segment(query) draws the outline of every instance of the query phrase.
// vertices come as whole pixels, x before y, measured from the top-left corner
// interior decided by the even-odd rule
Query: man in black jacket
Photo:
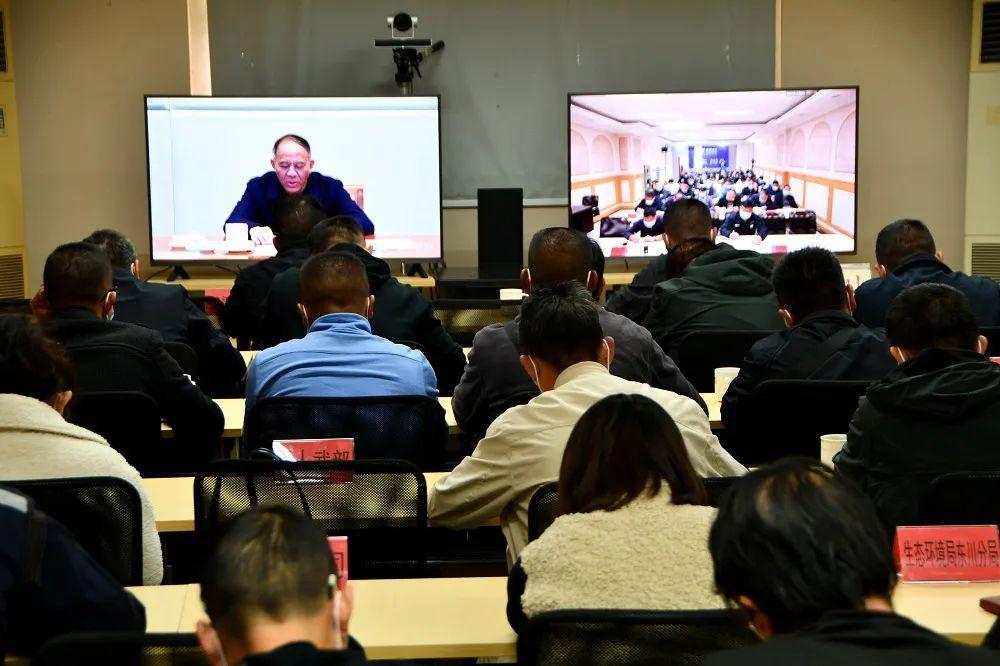
[[[997,445],[1000,428],[1000,367],[982,356],[988,340],[979,333],[968,298],[951,286],[929,283],[908,288],[895,298],[885,319],[891,354],[900,365],[883,379],[869,387],[852,420],[844,449],[834,458],[838,471],[855,482],[873,501],[887,530],[912,523],[917,516],[918,500],[935,477],[954,471],[1000,471],[1000,449]]]
[[[741,198],[739,210],[728,215],[719,229],[719,235],[724,238],[735,239],[742,235],[753,235],[753,243],[760,244],[769,232],[765,220],[752,211],[756,203],[754,196],[746,195]]]
[[[878,233],[875,249],[879,279],[868,280],[860,285],[856,292],[857,309],[854,314],[857,320],[871,327],[885,327],[886,313],[895,296],[912,285],[932,282],[950,285],[967,295],[979,326],[1000,326],[1000,289],[995,281],[987,278],[972,276],[951,269],[944,263],[942,254],[936,250],[935,242],[928,228],[920,220],[902,219],[888,225]]]
[[[309,195],[297,194],[280,198],[275,204],[275,235],[274,242],[277,252],[275,256],[245,268],[238,273],[222,314],[222,328],[229,336],[244,340],[255,341],[260,333],[260,324],[265,311],[267,297],[275,276],[292,267],[300,267],[309,256],[308,235],[313,226],[326,217],[326,213],[319,201]]]
[[[722,596],[749,615],[749,626],[764,642],[759,645],[713,654],[705,661],[706,666],[837,666],[848,665],[913,666],[976,666],[996,663],[996,652],[956,644],[893,612],[891,598],[897,579],[890,545],[869,502],[853,487],[816,462],[801,458],[788,458],[740,477],[723,499],[709,537],[716,587]]]
[[[464,374],[454,393],[452,405],[457,422],[466,432],[481,436],[497,417],[511,407],[526,403],[540,393],[532,380],[520,367],[519,337],[516,320],[508,324],[496,324],[485,327],[476,334]],[[561,226],[541,230],[535,234],[529,246],[528,265],[521,273],[521,285],[524,292],[570,280],[580,281],[597,301],[604,288],[604,257],[598,245],[579,232]],[[626,318],[600,308],[599,315],[604,334],[614,338],[616,350],[610,368],[611,374],[625,379],[641,382],[689,397],[705,408],[704,401],[675,365],[654,342],[648,331]]]
[[[165,342],[179,342],[190,346],[198,356],[198,383],[207,394],[214,397],[241,397],[240,383],[246,373],[246,366],[242,356],[225,336],[190,299],[182,286],[150,283],[138,279],[139,264],[133,244],[120,232],[110,229],[100,229],[91,234],[83,241],[103,247],[112,265],[116,295],[115,308],[116,320],[145,326],[160,333]]]
[[[150,396],[174,431],[179,447],[174,462],[189,463],[217,456],[224,423],[221,409],[190,380],[164,348],[161,334],[145,327],[113,320],[116,297],[113,287],[111,265],[106,254],[100,247],[87,243],[69,243],[57,247],[48,257],[44,268],[42,288],[31,302],[36,317],[45,322],[47,332],[64,346],[76,366],[76,385],[79,392],[136,391]]]
[[[876,380],[884,377],[895,367],[884,333],[857,323],[851,315],[854,306],[853,291],[845,282],[840,264],[834,254],[823,248],[808,248],[789,253],[773,271],[772,282],[780,307],[779,313],[788,328],[756,343],[748,353],[722,401],[722,420],[736,441],[753,431],[755,422],[763,417],[759,406],[754,404],[752,393],[759,384],[770,379]]]
[[[465,361],[464,351],[451,337],[434,314],[430,303],[417,289],[401,283],[390,275],[389,265],[383,260],[373,256],[367,251],[361,227],[350,216],[335,216],[317,224],[309,234],[310,254],[333,250],[354,255],[365,265],[371,292],[376,298],[375,313],[370,322],[373,334],[400,343],[417,343],[435,371],[440,395],[451,395],[463,372]],[[260,348],[266,348],[306,334],[296,307],[299,295],[299,267],[287,270],[276,277],[269,294],[261,327]]]

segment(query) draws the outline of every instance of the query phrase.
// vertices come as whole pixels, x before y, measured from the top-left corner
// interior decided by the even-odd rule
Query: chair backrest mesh
[[[535,540],[552,524],[557,516],[558,502],[558,482],[549,482],[539,487],[533,494],[529,503],[528,518],[528,537],[529,541]]]
[[[360,460],[370,459],[398,459],[407,460],[427,470],[438,469],[448,437],[448,429],[443,409],[437,399],[421,396],[395,396],[389,397],[315,398],[269,398],[256,403],[247,416],[241,450],[242,458],[257,448],[271,448],[274,439],[349,437],[355,439],[355,457]]]
[[[419,575],[426,565],[427,490],[423,474],[410,462],[393,460],[283,463],[270,461],[225,460],[212,463],[194,479],[196,529],[206,543],[210,541],[220,525],[255,506],[280,505],[305,513],[327,534],[348,536],[350,576],[355,577],[374,577],[379,574]]]
[[[471,346],[475,334],[481,329],[492,324],[509,322],[516,318],[520,309],[520,303],[486,299],[444,299],[432,301],[434,314],[457,343],[463,346]]]
[[[918,524],[931,525],[1000,525],[1000,471],[994,472],[958,472],[945,474],[934,479],[920,499]]]
[[[674,360],[685,377],[699,392],[714,392],[714,372],[717,367],[740,367],[744,358],[751,347],[760,340],[774,333],[776,331],[747,330],[735,331],[717,331],[707,330],[687,334],[679,341]]]
[[[143,581],[141,501],[135,488],[122,479],[109,477],[71,478],[15,481],[4,481],[3,485],[13,488],[32,498],[38,508],[65,526],[85,550],[123,585],[141,585]]]
[[[162,467],[165,452],[161,440],[161,421],[158,407],[152,398],[142,393],[127,391],[82,393],[75,394],[67,410],[68,421],[102,435],[110,445],[125,457],[128,462],[142,474],[147,476],[158,473]]]
[[[190,633],[175,633],[171,634],[118,632],[92,632],[60,635],[50,640],[40,649],[31,662],[32,666],[93,666],[99,664],[122,666],[203,666],[209,663],[200,648],[196,636]]]
[[[181,368],[183,372],[196,379],[198,378],[199,364],[198,356],[192,347],[182,342],[164,342],[164,348],[168,353],[178,364]]]
[[[518,663],[555,666],[573,664],[615,665],[620,664],[659,664],[685,666],[701,664],[706,656],[714,652],[753,644],[756,640],[748,628],[727,611],[669,611],[568,610],[545,613],[530,619],[518,639]]]
[[[215,328],[221,328],[221,316],[224,309],[224,304],[219,298],[211,296],[197,295],[189,295],[189,298],[204,312],[206,316],[212,323]]]

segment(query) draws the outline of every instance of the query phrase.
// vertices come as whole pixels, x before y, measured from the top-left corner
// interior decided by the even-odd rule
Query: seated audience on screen
[[[249,510],[228,523],[203,569],[200,592],[209,622],[199,620],[195,629],[201,647],[212,666],[242,665],[247,666],[293,666],[365,663],[362,648],[348,635],[353,603],[353,592],[350,582],[339,590],[336,566],[324,533],[307,517],[284,507],[261,507]]]
[[[728,433],[736,439],[752,439],[755,422],[761,418],[762,406],[755,403],[753,392],[760,383],[773,379],[875,380],[884,378],[895,366],[884,333],[857,323],[851,315],[854,305],[853,290],[845,281],[840,263],[834,254],[823,248],[806,248],[788,254],[774,269],[772,282],[780,307],[779,313],[788,328],[756,343],[749,351],[722,401],[721,414]]]
[[[214,326],[202,310],[193,303],[182,286],[151,283],[139,279],[139,264],[133,244],[120,232],[110,229],[101,229],[90,234],[84,241],[102,247],[111,261],[116,294],[115,317],[117,321],[143,325],[160,333],[165,342],[183,343],[191,347],[198,357],[198,385],[209,395],[215,397],[234,397],[239,395],[240,384],[246,372],[246,364],[227,336]]]
[[[643,214],[643,218],[633,223],[627,230],[628,238],[633,242],[655,242],[661,240],[664,232],[664,222],[662,218],[658,219],[658,210],[651,206],[644,209]]]
[[[663,206],[663,201],[658,193],[652,189],[647,189],[644,198],[638,202],[634,208],[635,211],[644,211],[649,208],[653,208],[655,210],[660,210]]]
[[[143,393],[151,398],[175,434],[173,459],[164,463],[190,464],[217,456],[224,423],[222,410],[189,379],[165,349],[160,334],[143,326],[113,320],[116,294],[113,288],[113,271],[107,255],[99,246],[87,243],[69,243],[57,247],[45,261],[42,288],[32,301],[32,308],[38,318],[44,321],[47,333],[62,344],[76,366],[76,389],[78,393],[125,391]]]
[[[464,374],[454,393],[452,405],[457,423],[467,432],[481,437],[495,419],[510,407],[528,402],[540,392],[530,376],[518,365],[519,349],[518,318],[511,323],[488,325],[476,334]],[[575,279],[587,289],[596,301],[604,288],[604,256],[599,246],[580,232],[563,227],[553,227],[536,232],[529,246],[528,267],[521,271],[521,286],[525,292]],[[611,373],[616,376],[687,396],[707,410],[699,394],[653,340],[648,331],[626,318],[597,306],[598,316],[603,333],[617,340],[617,351],[611,363]]]
[[[1000,368],[982,355],[988,341],[980,334],[968,298],[954,287],[930,283],[908,288],[895,298],[886,317],[886,330],[892,355],[900,365],[869,388],[851,422],[844,449],[834,458],[839,473],[852,480],[871,498],[887,530],[914,523],[920,496],[935,477],[951,472],[1000,470],[1000,449],[997,445],[997,435],[1000,431]]]
[[[435,316],[431,304],[417,289],[401,283],[391,276],[388,263],[371,255],[367,250],[362,230],[351,217],[339,216],[320,221],[309,234],[310,253],[314,255],[329,250],[355,255],[365,266],[372,295],[376,298],[377,306],[370,322],[373,334],[400,343],[415,343],[421,347],[435,372],[441,395],[451,395],[464,370],[465,356],[461,346],[454,341]],[[306,335],[296,307],[299,295],[299,270],[296,266],[276,276],[271,288],[262,325],[260,347],[265,348]]]
[[[755,207],[763,208],[767,210],[773,210],[781,208],[780,201],[777,197],[773,196],[771,192],[766,188],[761,188],[756,196],[754,203]],[[780,189],[778,195],[780,197]]]
[[[766,188],[770,199],[775,200],[776,208],[781,208],[783,205],[783,192],[779,180],[773,179],[770,185]]]
[[[722,601],[714,591],[707,537],[715,515],[702,482],[691,464],[681,433],[668,414],[654,401],[642,395],[617,394],[600,399],[579,418],[567,441],[559,473],[559,516],[536,541],[529,543],[521,553],[519,564],[511,571],[508,592],[508,616],[514,629],[541,612],[563,609],[635,609],[668,610],[722,608]]]
[[[885,226],[877,235],[875,251],[879,277],[862,283],[856,291],[857,308],[854,314],[857,320],[871,327],[886,327],[886,314],[894,298],[907,287],[924,283],[938,283],[950,285],[964,293],[970,302],[973,313],[979,326],[1000,326],[1000,287],[990,278],[972,276],[950,269],[943,261],[943,256],[936,248],[933,237],[925,224],[918,220],[902,219]]]
[[[852,664],[963,665],[995,663],[996,653],[955,644],[893,611],[891,597],[897,579],[891,547],[868,500],[848,483],[813,460],[791,457],[751,472],[737,481],[723,499],[709,539],[717,591],[747,614],[750,627],[765,641],[759,645],[710,655],[705,666],[798,666],[805,663],[815,666]]]
[[[700,405],[690,398],[611,375],[608,370],[619,344],[602,330],[599,308],[582,284],[573,280],[542,288],[536,288],[524,302],[518,324],[520,359],[513,358],[537,385],[542,394],[525,404],[509,409],[493,422],[471,456],[467,456],[454,470],[438,482],[429,492],[429,520],[435,524],[460,529],[476,527],[498,516],[507,541],[508,565],[512,565],[527,542],[527,511],[531,496],[541,485],[557,479],[565,445],[574,426],[584,412],[603,397],[619,393],[644,395],[659,404],[677,424],[695,471],[702,476],[728,476],[743,473],[744,468],[720,446]]]
[[[143,632],[147,626],[144,606],[82,549],[65,527],[39,510],[31,499],[10,489],[0,487],[0,590],[3,602],[0,606],[0,661],[9,655],[31,656],[49,639],[66,633],[104,631],[126,631]]]
[[[301,268],[298,311],[307,331],[305,337],[286,342],[258,353],[249,367],[247,379],[246,409],[248,413],[258,400],[274,397],[438,396],[433,369],[421,353],[372,334],[370,319],[376,306],[375,297],[371,294],[365,265],[353,253],[325,252],[309,258]]]
[[[719,235],[725,238],[735,239],[742,235],[753,235],[753,243],[761,243],[768,233],[767,225],[763,219],[752,211],[757,203],[753,195],[744,195],[741,199],[739,211],[730,213],[719,228]]]
[[[73,394],[74,368],[67,354],[58,344],[46,337],[38,324],[24,315],[0,315],[0,412],[3,416],[0,420],[0,479],[9,481],[81,477],[113,477],[122,479],[134,487],[141,501],[143,582],[148,585],[160,584],[163,576],[162,553],[152,505],[139,473],[99,435],[64,420],[63,413]]]
[[[266,300],[275,276],[290,268],[301,266],[309,254],[308,235],[313,226],[327,216],[323,206],[313,197],[303,194],[294,194],[278,199],[274,205],[275,227],[274,245],[278,252],[275,256],[251,265],[241,270],[237,276],[221,317],[222,329],[231,337],[254,341],[260,334],[260,323],[265,311]]]
[[[734,209],[739,207],[739,203],[736,198],[738,194],[735,189],[727,189],[723,195],[716,201],[715,206],[719,208]]]
[[[786,184],[783,188],[781,198],[783,208],[800,208],[792,193],[790,186]]]

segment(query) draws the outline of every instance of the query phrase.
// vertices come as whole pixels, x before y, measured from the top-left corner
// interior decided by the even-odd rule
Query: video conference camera
[[[413,95],[413,76],[422,77],[419,67],[424,58],[442,49],[445,45],[443,41],[416,38],[415,34],[419,19],[404,12],[387,17],[387,25],[390,31],[390,39],[374,39],[374,46],[392,48],[393,59],[396,69],[395,80],[403,95]]]

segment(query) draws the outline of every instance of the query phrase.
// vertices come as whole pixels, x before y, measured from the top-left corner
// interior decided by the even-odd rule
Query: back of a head
[[[45,336],[41,326],[27,315],[6,314],[0,316],[0,393],[17,394],[46,402],[55,395],[71,388],[73,377],[73,363],[59,344]]]
[[[539,231],[532,237],[528,252],[528,266],[531,276],[532,288],[548,286],[575,279],[585,286],[589,271],[592,270],[592,253],[590,239],[580,231],[564,227],[550,227]]]
[[[598,307],[582,284],[573,280],[534,290],[524,301],[521,308],[518,331],[522,353],[542,359],[560,370],[579,362],[596,360],[603,340],[603,332],[600,324]]]
[[[330,574],[335,572],[335,565],[325,535],[306,517],[285,507],[259,507],[242,514],[228,523],[203,569],[201,584],[201,598],[212,625],[236,639],[244,638],[256,621],[280,622],[297,617],[307,617],[322,611],[331,596]]]
[[[94,231],[82,241],[99,246],[106,252],[113,267],[117,269],[129,270],[136,259],[136,252],[134,246],[124,234],[112,229],[102,229]]]
[[[663,408],[650,398],[636,394],[617,394],[603,398],[588,409],[577,422],[569,438],[564,452],[559,478],[560,514],[619,509],[646,492],[653,495],[659,492],[663,483],[668,484],[673,504],[707,504],[707,496],[703,483],[691,464],[683,439],[675,423]]]
[[[722,596],[732,602],[745,595],[770,619],[776,633],[788,633],[810,625],[829,610],[861,610],[869,597],[889,598],[897,578],[888,539],[871,503],[850,482],[839,478],[817,461],[803,458],[786,458],[740,477],[724,497],[709,537],[716,587]]]
[[[112,268],[107,254],[98,246],[88,243],[77,242],[60,245],[47,258],[43,272],[43,282],[47,299],[52,308],[85,307],[92,307],[103,300],[112,286]]]
[[[281,197],[274,202],[274,227],[273,231],[281,244],[286,245],[293,243],[305,241],[313,227],[327,216],[322,204],[315,198],[309,195],[301,194],[294,194]]]
[[[707,206],[696,199],[683,199],[670,206],[665,213],[665,229],[672,245],[696,238],[710,238],[712,225],[711,214]]]
[[[320,221],[311,229],[308,235],[310,250],[310,254],[317,254],[325,251],[338,244],[345,243],[353,244],[362,247],[366,246],[364,234],[360,226],[353,217],[346,215],[338,215]]]
[[[345,312],[365,314],[370,288],[367,273],[364,265],[358,258],[343,252],[324,252],[312,256],[305,262],[300,270],[299,281],[299,301],[314,318],[328,313]]]
[[[977,351],[979,329],[968,298],[960,291],[950,286],[936,283],[926,283],[913,286],[903,291],[892,301],[886,315],[886,333],[890,344],[907,350],[914,354],[929,348],[955,349],[969,351]]]
[[[902,219],[889,224],[880,231],[876,239],[875,253],[877,262],[886,268],[887,272],[893,272],[901,263],[914,254],[934,254],[936,250],[935,242],[927,226],[922,221],[911,219]]]
[[[780,306],[788,311],[798,320],[816,312],[827,310],[841,310],[847,307],[847,295],[845,289],[845,280],[841,266],[835,255],[827,249],[816,247],[810,247],[788,253],[773,270],[772,277],[772,284]]]

